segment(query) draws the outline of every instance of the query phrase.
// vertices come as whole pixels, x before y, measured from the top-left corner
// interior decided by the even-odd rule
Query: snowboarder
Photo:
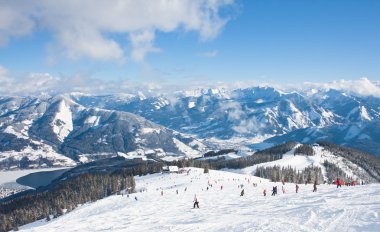
[[[194,208],[197,206],[198,209],[199,207],[199,203],[197,198],[195,194],[194,201],[193,209]]]
[[[315,181],[313,187],[313,192],[317,192],[317,181]]]
[[[299,187],[298,183],[297,185],[296,183],[296,193],[298,193]]]
[[[240,196],[244,196],[244,189],[242,189]]]

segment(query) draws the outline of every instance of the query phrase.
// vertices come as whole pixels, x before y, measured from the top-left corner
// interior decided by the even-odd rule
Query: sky
[[[0,85],[5,93],[4,88],[19,88],[23,82],[38,82],[32,88],[49,85],[49,80],[71,81],[70,89],[77,84],[100,83],[182,83],[219,83],[250,82],[283,84],[313,82],[330,82],[338,80],[356,80],[365,77],[372,81],[380,81],[380,1],[376,0],[176,0],[85,0],[81,1],[69,0],[0,0]]]

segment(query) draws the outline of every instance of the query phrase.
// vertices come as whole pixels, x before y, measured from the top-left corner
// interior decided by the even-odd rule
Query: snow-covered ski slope
[[[246,175],[227,172],[210,170],[210,174],[204,174],[202,169],[191,168],[190,174],[156,174],[136,178],[138,192],[129,196],[116,195],[91,203],[83,205],[71,212],[49,222],[41,221],[26,225],[19,229],[23,231],[169,231],[304,231],[379,231],[380,225],[380,184],[349,187],[343,187],[339,189],[332,185],[319,185],[316,193],[312,193],[312,185],[300,185],[299,193],[295,194],[295,185],[288,183],[284,185],[286,193],[282,193],[281,189],[282,183],[273,183],[266,180]],[[193,209],[193,201],[195,193],[199,201],[200,209]],[[278,186],[279,194],[271,197],[271,189],[274,184]],[[245,191],[244,196],[240,196],[242,183]],[[263,197],[263,189],[267,189],[267,196]],[[213,187],[206,188],[210,182]],[[138,190],[147,190],[142,192]]]
[[[254,175],[256,171],[257,167],[272,167],[276,166],[285,167],[291,167],[297,170],[302,170],[308,167],[312,166],[321,168],[323,176],[327,181],[326,171],[324,165],[323,166],[324,160],[334,164],[338,167],[348,176],[356,180],[361,181],[363,176],[369,175],[362,168],[345,158],[336,155],[325,149],[321,146],[317,145],[312,146],[314,151],[314,155],[310,156],[299,154],[294,155],[295,149],[301,144],[298,144],[291,150],[283,155],[283,158],[275,161],[261,163],[256,165],[250,166],[242,169],[226,170],[229,171],[249,175]]]

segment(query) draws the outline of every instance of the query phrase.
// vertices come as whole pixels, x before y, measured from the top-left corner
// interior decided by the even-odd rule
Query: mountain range
[[[373,96],[363,96],[339,90],[310,89],[306,91],[294,91],[284,92],[271,87],[254,87],[234,89],[217,88],[211,89],[196,89],[192,91],[179,91],[169,94],[156,94],[149,91],[145,92],[99,95],[78,93],[56,94],[45,94],[38,96],[0,96],[0,169],[15,167],[70,166],[79,163],[117,155],[129,158],[156,159],[172,160],[184,157],[197,157],[209,150],[221,148],[255,149],[269,146],[291,140],[306,143],[313,143],[323,140],[359,149],[380,157],[380,137],[379,133],[380,121],[380,98]]]

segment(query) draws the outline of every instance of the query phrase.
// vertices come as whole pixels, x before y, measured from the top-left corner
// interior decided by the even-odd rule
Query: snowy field
[[[286,194],[281,192],[282,183],[273,183],[263,179],[241,174],[211,170],[209,174],[203,174],[203,170],[192,168],[189,174],[157,174],[136,178],[138,192],[129,196],[116,195],[91,203],[83,205],[71,212],[49,222],[39,221],[20,227],[20,231],[139,231],[309,231],[379,231],[380,225],[380,185],[376,184],[351,187],[343,187],[339,189],[331,185],[319,185],[316,193],[312,193],[312,185],[300,185],[299,193],[295,194],[295,184],[285,183]],[[278,186],[279,192],[278,196],[271,196],[271,189],[274,184]],[[199,201],[200,209],[193,209],[193,201],[195,193]],[[240,197],[241,190],[240,185],[244,185],[245,195]],[[268,196],[264,197],[262,193],[265,188]]]

